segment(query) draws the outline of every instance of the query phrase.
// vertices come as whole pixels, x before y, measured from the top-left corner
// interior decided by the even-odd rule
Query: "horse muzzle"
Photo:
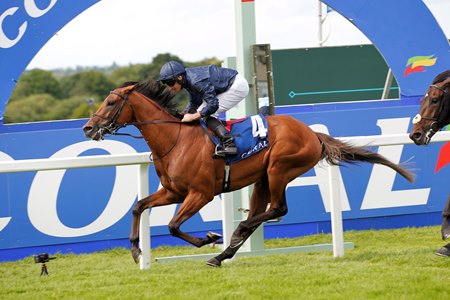
[[[416,145],[428,145],[436,132],[440,129],[436,130],[433,128],[435,123],[433,123],[431,127],[425,132],[422,133],[422,132],[418,130],[411,132],[411,135],[410,133],[409,137]]]
[[[412,132],[409,136],[409,137],[415,144],[419,146],[422,145],[427,145],[430,141],[431,138],[427,139],[427,135],[422,133],[418,131],[414,132]]]
[[[412,122],[414,126],[413,130],[409,136],[410,139],[417,145],[428,145],[435,133],[439,131],[442,127],[440,122],[435,118],[423,118],[419,113],[414,117]],[[432,120],[431,124],[425,126],[418,124],[423,120]]]
[[[98,128],[100,127],[94,125],[90,125],[89,122],[87,124],[82,127],[84,128],[82,128],[85,134],[85,136],[93,140],[98,141],[103,139],[104,132],[103,132],[102,128]]]

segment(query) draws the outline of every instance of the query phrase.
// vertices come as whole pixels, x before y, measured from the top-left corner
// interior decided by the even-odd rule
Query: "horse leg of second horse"
[[[443,215],[442,213],[443,218],[442,227],[441,226],[442,239],[444,240],[450,237],[450,195],[449,196],[447,202],[443,210]]]
[[[445,257],[450,257],[450,243],[442,247],[434,253],[437,255]]]

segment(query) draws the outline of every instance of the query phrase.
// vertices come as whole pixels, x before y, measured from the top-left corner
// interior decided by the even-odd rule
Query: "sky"
[[[29,64],[28,69],[37,68],[48,69],[99,66],[109,66],[115,63],[122,66],[140,63],[150,63],[157,54],[170,53],[179,57],[184,61],[192,62],[211,57],[221,59],[236,55],[234,9],[234,0],[166,0],[162,1],[150,0],[102,0],[78,16],[58,32],[41,50]],[[255,0],[256,43],[269,43],[272,49],[305,48],[318,47],[318,0]],[[328,37],[323,46],[332,46],[370,44],[369,40],[347,20],[334,11],[327,16],[323,28],[324,36]],[[423,0],[436,18],[447,37],[450,38],[450,19],[448,15],[450,8],[450,0]]]

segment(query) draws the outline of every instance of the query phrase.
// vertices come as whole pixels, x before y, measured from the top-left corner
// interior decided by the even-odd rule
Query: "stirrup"
[[[220,144],[217,144],[215,150],[215,152],[213,156],[215,158],[219,157],[223,157],[231,155],[235,155],[237,154],[237,150],[236,146],[232,145],[224,146]]]

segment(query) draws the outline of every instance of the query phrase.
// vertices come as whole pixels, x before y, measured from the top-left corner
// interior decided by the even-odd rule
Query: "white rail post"
[[[225,250],[230,244],[231,237],[233,232],[235,228],[233,220],[233,192],[229,193],[223,193],[221,194],[222,214],[222,220],[223,242],[223,249]]]
[[[149,210],[147,209],[141,214],[140,225],[140,234],[139,239],[140,247],[142,251],[142,255],[140,259],[140,270],[150,269],[151,251],[150,227],[149,214]],[[149,194],[149,178],[148,174],[149,170],[149,164],[139,164],[138,185],[138,200],[148,196]]]
[[[339,175],[338,170],[338,166],[329,165],[328,169],[329,189],[330,195],[331,221],[332,232],[333,250],[334,257],[340,257],[344,256],[344,247],[343,228],[342,213],[341,209],[340,188]]]

